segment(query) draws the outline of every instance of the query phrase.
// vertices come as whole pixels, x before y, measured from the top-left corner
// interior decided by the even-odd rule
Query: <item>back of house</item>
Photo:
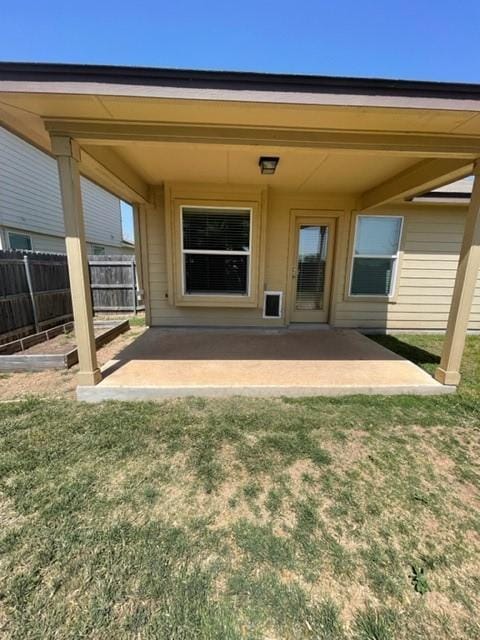
[[[14,249],[61,253],[65,252],[65,234],[58,171],[55,159],[4,128],[0,128],[0,249]],[[133,243],[124,240],[122,232],[121,209],[120,199],[88,179],[82,177],[81,182],[88,252],[92,254],[133,254]]]
[[[445,349],[435,377],[447,386],[457,385],[466,331],[480,330],[480,85],[366,78],[31,63],[0,63],[1,123],[57,158],[62,183],[64,219],[69,230],[69,259],[78,278],[72,288],[77,323],[85,328],[85,339],[79,347],[82,368],[79,384],[89,387],[102,379],[94,354],[92,317],[84,265],[87,251],[81,224],[91,216],[88,198],[77,198],[86,176],[134,205],[139,272],[142,276],[147,326],[158,327],[284,328],[356,329],[362,331],[446,331]],[[471,199],[453,191],[453,197],[435,193],[441,186],[474,175]]]

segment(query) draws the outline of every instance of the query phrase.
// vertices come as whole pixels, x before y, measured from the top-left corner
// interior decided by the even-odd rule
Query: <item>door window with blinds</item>
[[[250,287],[252,210],[245,208],[211,208],[184,206],[181,210],[181,231],[183,294],[189,296],[248,296]]]
[[[403,220],[402,216],[367,216],[361,215],[357,217],[350,287],[350,296],[371,296],[388,297],[393,295],[394,290]]]
[[[297,287],[295,305],[297,310],[322,310],[324,306],[324,300],[326,269],[326,262],[328,246],[328,226],[322,225],[308,225],[299,226],[298,237]]]

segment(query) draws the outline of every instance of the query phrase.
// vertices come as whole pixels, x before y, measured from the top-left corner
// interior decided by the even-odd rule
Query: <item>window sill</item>
[[[343,298],[347,302],[352,302],[356,301],[367,302],[383,302],[389,304],[397,304],[397,296],[395,295],[390,296],[376,295],[354,295],[348,294]]]
[[[254,308],[258,306],[258,300],[251,296],[237,296],[233,295],[229,296],[189,295],[178,295],[175,300],[175,305],[185,307],[212,307],[235,308]]]

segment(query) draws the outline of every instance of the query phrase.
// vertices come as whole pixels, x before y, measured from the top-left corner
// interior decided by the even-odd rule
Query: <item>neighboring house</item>
[[[81,274],[83,243],[76,229],[82,208],[74,197],[79,171],[134,203],[138,212],[139,254],[145,292],[147,323],[152,326],[283,327],[300,323],[375,331],[448,330],[438,380],[456,385],[466,329],[480,330],[480,294],[478,272],[480,237],[480,182],[477,176],[471,198],[438,195],[438,187],[480,172],[480,86],[446,83],[92,66],[6,63],[0,65],[0,120],[55,153],[63,170],[65,219],[77,239],[72,255]],[[101,378],[93,355],[92,332],[78,350],[85,356],[80,383],[93,384]],[[73,295],[78,301],[76,321],[91,327],[85,284],[80,277]]]
[[[437,189],[423,193],[414,197],[411,201],[421,203],[447,204],[451,205],[454,204],[465,205],[469,203],[471,197],[473,185],[473,176],[470,176],[463,179],[452,182]]]
[[[0,249],[9,249],[32,250],[46,252],[65,252],[64,226],[57,163],[54,158],[5,129],[0,127]],[[119,199],[107,191],[83,177],[81,183],[84,208],[85,226],[89,254],[117,254],[134,253],[133,244],[123,240]]]

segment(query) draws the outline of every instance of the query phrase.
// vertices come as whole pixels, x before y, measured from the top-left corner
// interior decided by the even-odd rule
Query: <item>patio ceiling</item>
[[[139,116],[147,117],[144,98],[138,101],[139,112],[133,108],[134,101],[129,100],[131,120],[119,121],[111,117],[98,120],[98,105],[93,96],[4,95],[0,96],[0,118],[12,129],[49,152],[50,140],[44,125],[53,129],[83,129],[75,134],[85,152],[81,172],[127,200],[140,200],[148,198],[148,185],[159,185],[167,181],[199,182],[263,185],[305,193],[321,192],[353,196],[364,193],[436,156],[429,148],[409,152],[401,147],[405,135],[397,131],[389,147],[376,142],[381,132],[367,129],[376,122],[366,110],[353,109],[358,116],[357,126],[364,125],[365,130],[356,129],[355,135],[372,135],[371,148],[362,148],[362,142],[350,144],[350,129],[339,142],[322,142],[317,146],[309,146],[309,141],[281,141],[280,145],[264,143],[242,144],[238,138],[226,144],[217,139],[207,143],[192,141],[191,136],[196,135],[197,130],[191,132],[189,141],[183,141],[188,133],[178,134],[174,141],[116,138],[110,127],[147,128],[147,133],[138,134],[137,138],[148,135],[158,123],[139,121]],[[420,128],[458,124],[458,119],[451,114],[419,113],[390,113],[391,128],[413,126],[414,120]],[[439,180],[426,186],[430,188],[468,174],[475,152],[462,148],[457,155],[462,156],[435,169],[430,177]],[[276,175],[262,177],[257,166],[259,155],[278,155],[281,159]],[[157,116],[165,127],[166,117],[179,118],[179,112],[171,112],[171,103],[164,105],[154,100]],[[337,124],[348,123],[343,110],[326,108],[324,112],[326,122],[338,117]],[[258,135],[286,136],[296,132],[292,128],[279,130],[270,128]],[[215,103],[209,116],[210,121],[219,113],[225,121],[225,111],[218,111]],[[272,117],[280,122],[280,114],[269,104]],[[304,115],[319,117],[319,107],[313,115],[309,106]],[[251,105],[245,105],[246,116],[252,121]],[[375,108],[378,123],[387,116]],[[240,126],[237,131],[243,136],[252,130]],[[205,135],[205,125],[198,124],[198,135]],[[316,134],[318,130],[301,128],[300,132]],[[106,137],[101,137],[99,131],[104,128],[110,131]],[[224,135],[225,129],[214,129],[217,136]],[[433,140],[431,132],[419,142]],[[95,127],[95,135],[84,132],[90,127]],[[200,108],[190,114],[198,120]],[[237,116],[241,117],[242,111],[236,103]],[[444,159],[445,148],[436,152]],[[180,112],[187,105],[179,104]],[[257,119],[255,132],[260,131]],[[288,118],[293,117],[289,107]]]
[[[259,90],[259,77],[245,79],[234,76],[232,87],[218,88],[228,74],[209,74],[216,78],[193,80],[195,72],[180,80],[175,76],[183,72],[165,72],[167,79],[141,84],[141,76],[135,84],[81,80],[66,81],[70,68],[61,68],[61,81],[33,81],[43,70],[36,67],[25,82],[0,78],[0,122],[44,149],[50,150],[50,134],[70,136],[78,140],[84,150],[81,169],[84,174],[126,199],[140,201],[148,199],[148,186],[170,181],[208,182],[267,185],[302,192],[323,192],[356,195],[365,208],[434,188],[469,174],[474,160],[480,156],[480,99],[475,87],[451,87],[451,97],[433,82],[418,95],[416,86],[403,87],[404,95],[397,95],[396,81],[362,81],[373,85],[364,94],[356,87],[336,93],[328,85],[329,79],[318,79],[322,87],[309,87],[316,79],[294,78],[296,88],[281,92],[277,87]],[[262,176],[257,168],[259,155],[279,155],[281,160],[275,176]],[[75,69],[71,73],[82,75],[87,68]],[[203,86],[211,81],[215,83],[211,88]],[[129,70],[129,78],[139,70]]]
[[[125,163],[136,170],[145,182],[155,185],[168,181],[222,183],[259,185],[305,192],[319,192],[353,194],[372,187],[415,163],[416,159],[397,157],[388,158],[372,155],[361,156],[360,161],[356,155],[324,152],[319,150],[264,146],[258,147],[170,142],[166,143],[159,142],[153,143],[131,142],[111,147]],[[259,155],[281,157],[275,175],[261,175],[258,165]],[[87,146],[87,151],[95,152],[95,148]]]

